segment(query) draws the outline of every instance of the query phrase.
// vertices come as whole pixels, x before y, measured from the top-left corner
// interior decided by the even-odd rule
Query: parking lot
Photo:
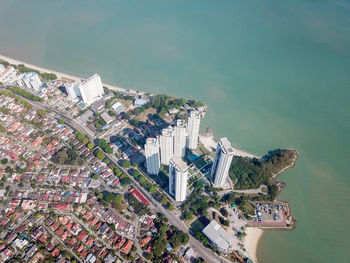
[[[280,223],[284,221],[285,221],[285,206],[277,204],[259,203],[255,203],[256,207],[256,215],[257,216],[253,217],[253,221],[259,223]]]

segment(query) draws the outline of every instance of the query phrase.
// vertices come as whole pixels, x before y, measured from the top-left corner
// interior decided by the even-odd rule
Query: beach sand
[[[72,81],[84,79],[85,78],[75,76],[68,74],[49,69],[30,64],[25,62],[8,57],[0,54],[0,59],[4,60],[12,64],[18,65],[19,64],[23,64],[27,67],[40,71],[42,73],[46,72],[47,73],[52,73],[56,74],[57,78],[65,81],[72,80]],[[127,90],[117,86],[104,83],[102,85],[112,90],[119,91],[125,91]],[[144,95],[144,92],[128,89],[128,92],[140,95]]]
[[[254,227],[247,227],[245,231],[246,234],[248,234],[244,237],[243,244],[246,250],[247,256],[251,259],[256,263],[258,262],[257,255],[258,244],[261,237],[262,236],[264,231],[262,229]]]
[[[199,137],[199,141],[209,150],[211,150],[215,152],[215,150],[217,146],[217,142],[214,137],[215,136],[211,135],[209,136],[200,134]],[[260,158],[262,157],[252,154],[251,154],[236,148],[232,146],[232,147],[234,150],[234,155],[237,156],[253,158]]]

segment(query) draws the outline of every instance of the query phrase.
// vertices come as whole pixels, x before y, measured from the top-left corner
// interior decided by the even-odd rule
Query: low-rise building
[[[212,220],[202,231],[205,236],[211,241],[220,252],[231,252],[232,248],[230,246],[234,239],[232,235],[231,235],[222,228],[216,220]]]

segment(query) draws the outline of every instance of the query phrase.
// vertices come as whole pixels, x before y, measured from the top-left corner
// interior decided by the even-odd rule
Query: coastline
[[[217,146],[217,142],[215,139],[214,135],[209,135],[209,136],[201,134],[199,134],[199,140],[209,151],[212,147],[213,148],[215,152],[215,150]],[[234,149],[236,157],[237,156],[253,158],[257,158],[258,159],[262,157],[244,151],[232,146],[233,150]]]
[[[57,77],[57,78],[61,80],[66,79],[72,80],[72,81],[84,79],[83,77],[74,76],[69,74],[64,73],[50,69],[38,66],[19,60],[8,57],[4,55],[0,54],[0,59],[4,60],[10,63],[10,64],[14,64],[18,65],[19,64],[23,64],[28,67],[39,71],[42,73],[46,72],[47,73],[54,73]],[[138,91],[130,89],[125,89],[118,86],[105,83],[102,85],[112,90],[119,91],[125,91],[127,90],[132,93],[142,95],[146,93],[142,91]]]
[[[246,227],[245,231],[246,235],[242,241],[245,248],[247,256],[251,259],[256,263],[258,263],[257,253],[259,242],[264,232],[264,230],[258,227]],[[5,56],[0,53],[0,59],[4,60],[12,64],[23,64],[28,67],[37,70],[41,72],[52,73],[56,74],[57,79],[64,80],[70,79],[72,81],[84,79],[83,77],[79,77],[53,70],[38,66]],[[199,141],[208,149],[214,148],[215,151],[217,144],[217,140],[213,134],[207,135],[199,134]],[[122,88],[114,85],[103,83],[103,87],[104,86],[112,90],[119,91],[128,91],[128,92],[141,95],[147,92],[128,89]],[[246,152],[235,147],[233,147],[236,156],[261,159],[261,156],[256,155]],[[272,176],[274,178],[281,174],[288,169],[294,167],[299,154],[295,149],[295,157],[290,165],[284,168],[280,171]]]
[[[245,230],[246,235],[243,240],[243,244],[246,250],[247,256],[251,259],[256,263],[258,263],[258,259],[257,255],[258,245],[261,238],[264,232],[265,231],[257,227],[246,227],[246,232]]]

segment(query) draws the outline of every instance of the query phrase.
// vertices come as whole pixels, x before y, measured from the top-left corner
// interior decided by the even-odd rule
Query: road
[[[80,262],[82,263],[83,262],[78,256],[72,249],[67,247],[63,241],[58,237],[56,235],[50,228],[45,225],[43,221],[41,223],[44,227],[53,237],[54,238],[64,247]]]
[[[137,181],[131,176],[135,186],[152,204],[156,210],[164,214],[168,218],[169,222],[184,232],[189,234],[190,237],[189,242],[189,246],[193,248],[197,255],[203,258],[206,262],[219,263],[226,262],[230,262],[230,261],[214,253],[209,249],[205,247],[202,243],[193,238],[189,232],[189,229],[185,223],[177,216],[170,211],[166,209],[151,196],[147,192],[143,190],[143,187],[139,185]],[[79,123],[70,117],[58,111],[54,108],[49,106],[44,103],[36,102],[23,98],[37,108],[44,108],[50,110],[62,118],[63,118],[71,122],[66,124],[72,128],[77,130],[83,134],[88,135],[89,139],[93,142],[94,138],[90,131]],[[106,154],[119,168],[119,169],[126,174],[129,174],[125,169],[118,164],[118,161],[114,155],[110,154]],[[57,117],[50,114],[52,117],[57,119]],[[108,189],[112,189],[109,186]]]

